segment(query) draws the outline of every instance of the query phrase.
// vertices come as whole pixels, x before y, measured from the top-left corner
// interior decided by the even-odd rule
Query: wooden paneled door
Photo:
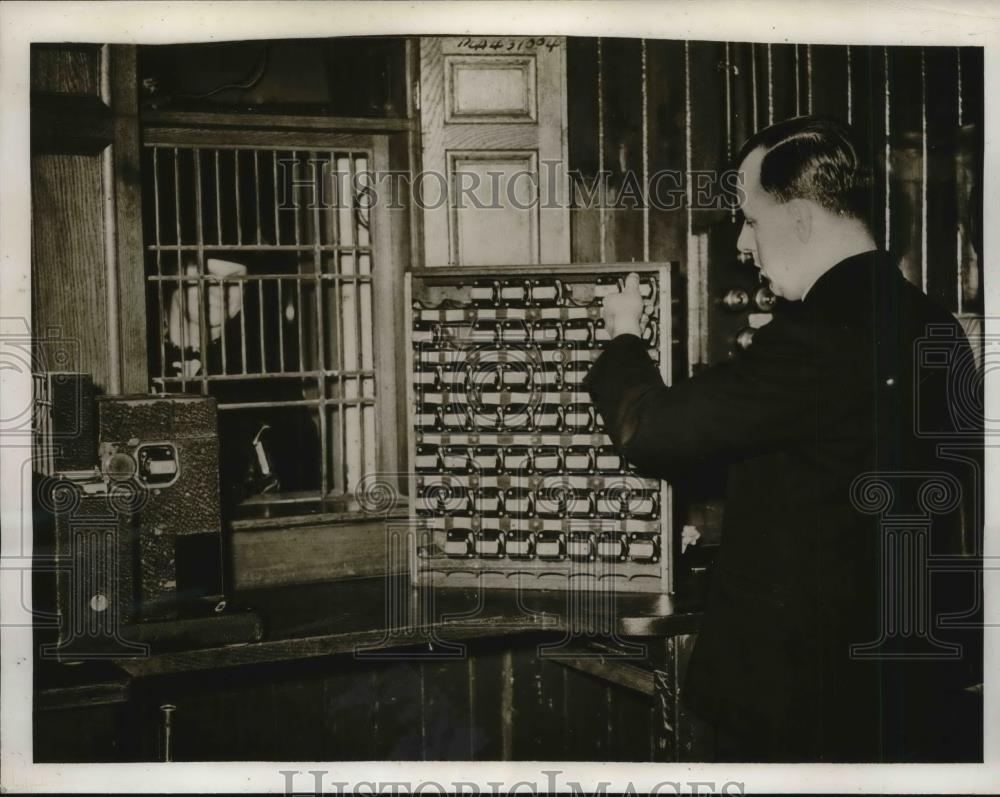
[[[565,39],[558,37],[439,37],[421,39],[419,98],[424,166],[415,195],[424,213],[425,265],[502,265],[570,262],[566,159],[566,94]]]

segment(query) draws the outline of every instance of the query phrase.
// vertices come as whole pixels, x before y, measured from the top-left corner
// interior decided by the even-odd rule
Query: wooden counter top
[[[692,606],[674,596],[559,592],[414,588],[403,575],[384,578],[289,586],[242,591],[233,596],[232,605],[251,607],[261,616],[264,632],[261,641],[215,647],[157,653],[144,658],[115,660],[117,665],[135,677],[352,653],[360,659],[387,657],[396,649],[425,645],[445,656],[460,656],[462,639],[540,632],[563,633],[570,637],[666,636],[694,632],[699,616]]]

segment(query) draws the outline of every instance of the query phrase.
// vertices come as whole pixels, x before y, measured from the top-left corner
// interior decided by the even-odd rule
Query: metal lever
[[[161,760],[164,762],[172,762],[172,714],[176,710],[176,706],[172,704],[164,704],[159,707],[161,712],[162,726],[161,749]]]

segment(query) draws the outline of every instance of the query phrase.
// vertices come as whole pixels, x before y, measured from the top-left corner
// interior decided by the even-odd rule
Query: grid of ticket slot
[[[415,515],[430,533],[418,550],[419,567],[425,570],[491,572],[503,585],[503,573],[573,574],[624,579],[652,589],[660,577],[664,545],[664,489],[660,481],[636,475],[613,446],[582,382],[608,338],[601,312],[602,298],[619,290],[628,271],[620,273],[513,276],[435,276],[413,278],[410,291],[414,500]],[[653,361],[661,361],[659,294],[661,271],[640,274],[640,292],[653,308],[645,335]]]

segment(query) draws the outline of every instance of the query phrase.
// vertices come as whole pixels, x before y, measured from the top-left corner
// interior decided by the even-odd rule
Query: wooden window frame
[[[160,112],[140,120],[140,147],[170,145],[208,147],[280,147],[284,149],[319,147],[329,150],[366,150],[371,153],[370,169],[378,175],[390,170],[390,135],[409,128],[409,120],[387,120],[384,127],[371,124],[372,120],[365,120],[353,130],[343,129],[363,120],[333,120],[328,117],[262,117],[255,114],[167,114]],[[376,465],[380,480],[386,480],[405,492],[406,451],[400,436],[399,418],[406,416],[399,361],[402,311],[402,278],[406,264],[399,254],[409,248],[409,240],[400,240],[405,233],[394,223],[383,197],[370,210],[373,250],[372,289],[373,344],[376,388],[375,411]],[[322,485],[317,500],[321,513],[357,513],[358,507],[352,494],[323,496],[326,485]],[[143,371],[151,377],[148,360],[143,350]],[[139,175],[139,184],[146,178]],[[144,257],[141,266],[145,275]]]

